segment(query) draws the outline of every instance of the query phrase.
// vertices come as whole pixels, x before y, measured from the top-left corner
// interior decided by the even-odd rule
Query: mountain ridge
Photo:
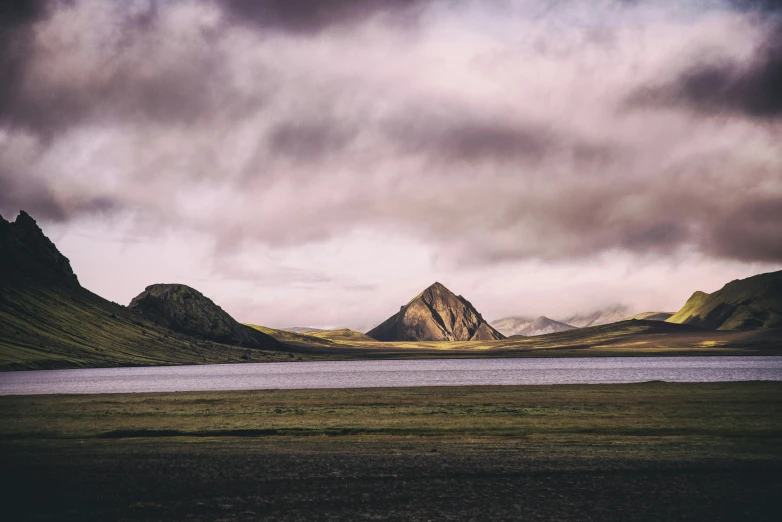
[[[666,321],[673,323],[694,325],[704,328],[723,330],[744,330],[782,327],[782,270],[757,275],[743,279],[734,280],[726,284],[720,289],[710,294],[700,291],[695,291],[682,308]]]

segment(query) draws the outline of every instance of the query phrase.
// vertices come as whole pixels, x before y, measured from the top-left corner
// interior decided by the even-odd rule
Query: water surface
[[[528,385],[626,383],[656,380],[674,382],[717,382],[721,381],[782,380],[782,357],[766,356],[731,357],[644,357],[481,359],[400,360],[265,363],[31,371],[0,373],[0,395],[43,394],[71,394],[279,389],[438,386],[489,385]]]

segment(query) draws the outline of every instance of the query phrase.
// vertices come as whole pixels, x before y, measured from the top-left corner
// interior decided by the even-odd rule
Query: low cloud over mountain
[[[344,253],[377,241],[407,260],[421,257],[438,270],[474,271],[476,282],[498,267],[546,262],[551,275],[586,262],[606,261],[605,273],[616,273],[619,258],[666,268],[688,255],[705,264],[711,281],[740,275],[723,268],[735,262],[779,266],[782,261],[782,164],[781,33],[778,1],[488,2],[427,0],[231,1],[166,1],[39,0],[0,7],[0,213],[10,216],[22,208],[74,235],[98,226],[117,229],[111,235],[160,243],[191,234],[212,249],[190,277],[248,277],[259,265],[231,259],[262,259],[269,265],[255,281],[288,293],[303,281],[333,295],[333,288],[388,287],[385,251],[348,275],[332,268]],[[373,322],[400,296],[388,293],[376,307],[352,317],[327,317],[298,301],[279,323],[338,324]],[[285,259],[307,257],[313,245],[321,245],[318,266],[301,276]],[[266,304],[244,303],[245,295],[234,294],[225,300],[247,321]],[[423,283],[401,274],[405,292]],[[172,249],[187,253],[192,245],[182,239]],[[667,307],[673,303],[649,300],[640,306]],[[560,311],[565,315],[582,303],[571,302]],[[124,288],[115,298],[127,301]]]

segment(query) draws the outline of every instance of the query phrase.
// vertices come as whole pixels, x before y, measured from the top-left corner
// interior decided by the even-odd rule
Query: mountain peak
[[[9,222],[0,216],[0,274],[6,274],[47,283],[69,286],[79,286],[78,280],[71,267],[68,259],[60,253],[56,247],[43,232],[32,217],[26,211],[21,211],[14,222]]]
[[[504,337],[488,324],[477,310],[464,298],[456,295],[439,282],[435,282],[401,308],[399,312],[366,334],[380,341],[408,341],[483,340],[500,339]]]

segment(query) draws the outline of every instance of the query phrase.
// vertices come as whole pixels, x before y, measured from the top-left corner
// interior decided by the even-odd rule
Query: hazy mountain
[[[574,329],[576,327],[542,316],[535,318],[527,317],[508,317],[494,321],[491,325],[505,336],[523,336],[527,337],[547,334]]]
[[[579,328],[613,323],[621,321],[634,314],[629,307],[624,305],[613,305],[608,307],[603,308],[584,314],[578,314],[567,317],[557,319],[559,322]]]
[[[272,337],[252,328],[239,323],[210,299],[191,287],[180,284],[155,284],[149,286],[131,301],[128,308],[139,313],[149,320],[178,332],[218,342],[243,346],[274,349],[278,347],[278,342]]]
[[[712,294],[696,291],[690,298],[681,310],[668,319],[668,322],[693,325],[705,328],[725,330],[748,330],[762,328],[782,328],[782,271],[757,275],[741,280],[734,280]]]
[[[460,341],[502,339],[503,335],[490,326],[470,303],[461,296],[457,296],[437,281],[400,309],[400,311],[366,334],[380,341],[437,341],[456,340]]]
[[[494,328],[505,336],[520,335],[520,332],[535,321],[536,317],[516,316],[511,316],[496,320],[490,323]]]
[[[644,312],[642,313],[636,314],[630,317],[626,318],[626,320],[640,320],[661,321],[665,321],[669,318],[675,313],[671,312]]]
[[[560,322],[556,321],[544,316],[540,316],[521,330],[515,335],[521,335],[527,337],[537,336],[542,335],[559,332],[576,329],[576,327]]]
[[[11,224],[0,216],[0,370],[178,364],[237,362],[257,357],[246,349],[206,341],[182,334],[148,320],[138,314],[82,288],[67,259],[45,235],[29,215],[23,212]]]

